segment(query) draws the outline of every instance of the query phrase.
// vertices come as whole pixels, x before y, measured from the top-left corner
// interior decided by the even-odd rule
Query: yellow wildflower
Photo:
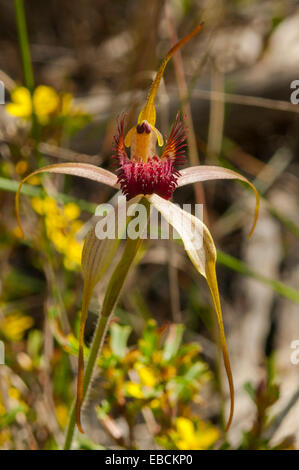
[[[20,341],[23,337],[26,330],[32,327],[33,323],[32,317],[26,316],[19,312],[9,314],[0,320],[0,329],[6,338],[12,341]]]
[[[6,410],[2,401],[1,396],[0,394],[0,417],[4,415],[6,412]]]
[[[67,270],[71,270],[75,269],[80,265],[83,246],[83,241],[76,240],[75,235],[81,228],[84,223],[76,218],[80,215],[80,209],[78,205],[72,202],[66,204],[64,208],[60,208],[55,199],[47,196],[45,199],[35,197],[31,199],[31,204],[34,210],[39,214],[45,216],[45,224],[47,236],[54,244],[58,252],[64,255],[64,264]]]
[[[11,98],[12,102],[6,105],[6,109],[8,113],[14,116],[19,117],[26,119],[30,118],[32,114],[32,102],[30,93],[27,88],[21,86],[14,89],[11,93]]]
[[[168,365],[164,370],[165,378],[169,379],[176,376],[177,374],[177,369],[176,367],[172,365]]]
[[[20,394],[19,390],[14,387],[12,387],[10,388],[8,393],[10,397],[16,400],[19,400],[20,398]]]
[[[11,178],[13,173],[14,167],[14,165],[9,161],[3,161],[3,158],[2,161],[0,163],[0,167],[2,175],[3,176],[5,176]]]
[[[44,125],[47,124],[51,116],[58,115],[66,116],[71,113],[73,98],[70,93],[66,93],[59,95],[52,87],[44,85],[39,85],[34,91],[32,97],[27,87],[20,86],[14,89],[11,93],[11,103],[6,104],[6,109],[8,113],[14,116],[29,120],[34,112],[39,122]]]
[[[133,382],[127,382],[126,387],[127,394],[134,398],[138,399],[142,399],[144,397],[141,386],[140,384]]]
[[[61,114],[64,115],[68,115],[72,109],[73,97],[70,93],[65,93],[62,95],[61,104]]]
[[[72,221],[69,227],[70,231],[71,234],[73,235],[79,231],[83,226],[83,222],[80,220],[76,220]]]
[[[64,206],[64,214],[68,219],[72,220],[78,218],[80,214],[80,209],[78,205],[72,202],[69,203]]]
[[[160,364],[163,359],[163,355],[161,351],[154,351],[153,354],[152,358],[152,362],[155,364]]]
[[[58,251],[62,253],[66,250],[68,242],[67,237],[58,229],[54,228],[50,233],[48,231],[48,235],[51,240],[54,244]]]
[[[67,258],[71,261],[77,263],[75,264],[80,264],[81,257],[83,245],[79,242],[73,238],[70,238],[66,247],[65,253]]]
[[[49,215],[50,214],[58,214],[59,212],[59,210],[56,202],[55,199],[48,197],[46,197],[43,202],[43,205],[45,214]]]
[[[161,403],[159,399],[155,398],[156,399],[151,400],[150,404],[150,408],[153,409],[159,409],[161,407]]]
[[[42,124],[46,124],[48,122],[50,115],[55,113],[59,106],[60,98],[56,91],[52,88],[44,85],[40,85],[34,91],[32,100],[33,102],[33,108],[35,113],[39,120]]]
[[[138,372],[142,385],[144,385],[148,387],[154,387],[156,384],[156,378],[151,368],[138,363],[134,366]]]
[[[35,212],[36,212],[41,215],[44,213],[44,202],[42,198],[38,197],[35,197],[31,199],[31,205]]]
[[[53,214],[50,213],[48,217],[49,222],[56,228],[59,229],[65,229],[70,226],[66,218],[63,214],[63,210],[62,209],[58,212]]]
[[[67,407],[63,404],[60,404],[56,406],[56,415],[59,426],[63,429],[66,427],[68,420],[68,411]]]
[[[0,433],[0,447],[1,447],[11,438],[11,434],[9,430],[7,429],[3,429]],[[1,408],[0,410],[0,417],[1,415]]]
[[[40,185],[41,181],[40,177],[35,175],[33,176],[29,179],[29,184],[33,185],[37,186],[35,185]]]
[[[194,422],[190,419],[183,417],[179,417],[176,421],[176,431],[173,437],[176,443],[177,448],[181,450],[204,450],[208,449],[216,442],[220,435],[218,429],[203,422],[198,422],[197,427],[195,427]]]

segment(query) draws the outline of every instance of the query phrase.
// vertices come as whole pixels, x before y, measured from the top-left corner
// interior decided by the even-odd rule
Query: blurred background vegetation
[[[189,164],[217,164],[236,169],[253,181],[262,196],[261,216],[253,239],[247,240],[254,202],[252,194],[238,183],[214,182],[176,190],[174,202],[205,203],[204,215],[218,246],[218,276],[236,391],[236,415],[228,436],[223,433],[228,394],[217,344],[214,316],[207,288],[184,255],[181,245],[152,241],[146,242],[117,308],[89,400],[82,420],[89,433],[76,438],[75,447],[83,449],[101,447],[187,449],[228,448],[256,449],[299,448],[299,364],[291,363],[292,342],[299,340],[299,277],[298,254],[299,218],[298,105],[290,104],[291,82],[299,77],[299,1],[268,0],[127,0],[25,1],[26,23],[18,0],[0,0],[0,78],[6,87],[6,106],[0,104],[0,340],[5,344],[5,365],[0,365],[0,449],[55,449],[61,446],[75,390],[77,343],[82,285],[80,258],[85,230],[97,204],[109,201],[113,194],[108,187],[62,175],[35,177],[23,189],[22,210],[26,241],[21,240],[14,212],[14,196],[21,177],[45,164],[67,161],[90,162],[113,170],[111,151],[117,116],[125,110],[128,114],[128,126],[134,123],[154,73],[171,44],[204,19],[204,30],[169,63],[157,100],[159,128],[166,134],[179,108],[187,115]],[[90,342],[106,283],[101,281],[92,300],[86,331],[86,345]],[[37,112],[32,119],[32,101]],[[26,24],[30,50],[26,46]]]

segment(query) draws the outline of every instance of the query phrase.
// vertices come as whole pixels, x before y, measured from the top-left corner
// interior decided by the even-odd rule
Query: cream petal
[[[255,194],[256,198],[256,203],[254,219],[249,235],[250,237],[253,233],[257,222],[258,217],[260,200],[259,195],[254,185],[246,178],[240,174],[232,170],[223,167],[217,166],[207,166],[204,165],[200,166],[189,167],[180,171],[180,175],[177,181],[178,187],[180,187],[189,184],[211,180],[224,179],[237,179],[242,181],[248,184],[253,190]]]
[[[229,384],[231,401],[230,413],[226,429],[229,429],[233,417],[234,407],[234,390],[233,381],[229,357],[226,341],[222,317],[222,313],[215,267],[216,263],[216,249],[211,235],[208,229],[202,221],[191,214],[183,210],[171,202],[162,198],[155,194],[146,196],[149,201],[163,216],[173,227],[181,237],[188,255],[198,272],[206,278],[212,297],[217,317],[220,333],[220,338],[224,362]],[[191,228],[189,234],[186,225]]]
[[[20,194],[21,189],[23,184],[31,177],[38,174],[46,172],[52,173],[63,174],[67,174],[71,175],[86,178],[98,182],[102,183],[115,188],[118,188],[117,180],[117,176],[109,171],[91,164],[79,163],[74,163],[70,162],[70,163],[55,164],[46,166],[37,170],[33,172],[27,176],[20,182],[16,195],[16,214],[18,223],[21,233],[24,239],[24,233],[22,229],[21,224],[19,212]]]

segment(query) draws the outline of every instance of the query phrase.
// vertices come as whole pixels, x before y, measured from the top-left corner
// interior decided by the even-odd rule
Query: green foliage
[[[277,401],[280,395],[280,389],[274,380],[274,370],[273,357],[268,360],[267,376],[265,380],[262,380],[255,388],[250,382],[244,384],[244,388],[254,403],[256,408],[256,412],[252,426],[249,431],[244,432],[242,440],[239,449],[244,450],[258,450],[281,449],[287,450],[294,449],[294,436],[289,436],[274,446],[271,445],[268,431],[271,426],[272,422],[270,418],[271,408]]]
[[[128,346],[128,341],[131,328],[114,323],[110,329],[110,336],[108,344],[103,348],[102,356],[99,362],[105,395],[97,409],[97,414],[104,427],[110,422],[121,416],[127,421],[129,428],[133,429],[139,416],[145,409],[152,415],[155,425],[153,436],[160,444],[164,443],[167,449],[170,445],[175,446],[175,436],[177,432],[177,420],[181,417],[193,424],[191,403],[200,401],[200,395],[203,385],[212,378],[207,365],[199,357],[200,347],[193,343],[186,344],[182,343],[184,329],[183,325],[172,325],[159,328],[153,320],[149,320],[136,346]],[[135,447],[134,432],[132,431],[129,442],[121,442],[124,447]],[[171,434],[173,439],[168,441]]]

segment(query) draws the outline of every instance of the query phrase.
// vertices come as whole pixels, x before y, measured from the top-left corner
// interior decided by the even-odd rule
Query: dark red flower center
[[[122,191],[128,200],[140,194],[146,195],[155,193],[166,199],[170,199],[177,186],[177,180],[180,174],[175,166],[183,163],[184,159],[184,153],[186,145],[185,141],[186,137],[183,123],[177,116],[170,135],[161,156],[154,155],[145,161],[134,154],[130,160],[125,150],[124,141],[124,119],[120,120],[118,134],[115,138],[115,142],[114,149],[115,153],[114,157],[118,160],[119,168],[117,169],[118,181]],[[135,127],[138,134],[150,134],[152,130],[150,125],[145,121]]]
[[[177,185],[177,179],[180,173],[174,168],[173,163],[170,159],[160,159],[156,156],[155,156],[146,162],[141,162],[134,159],[123,161],[117,172],[118,176],[118,181],[121,187],[122,192],[126,196],[128,200],[140,194],[151,194],[155,193],[166,199],[170,199]]]
[[[141,134],[145,132],[146,134],[150,134],[151,130],[151,129],[150,125],[146,122],[142,122],[142,123],[137,125],[136,127],[137,133]]]

